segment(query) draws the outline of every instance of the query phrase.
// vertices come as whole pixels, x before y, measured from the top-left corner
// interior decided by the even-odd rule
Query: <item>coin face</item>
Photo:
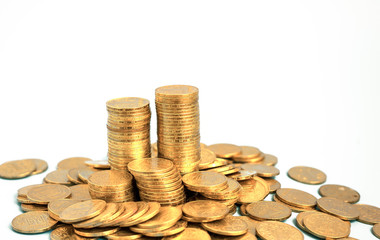
[[[82,221],[89,219],[98,215],[104,210],[106,206],[106,202],[102,200],[87,200],[87,201],[75,203],[76,204],[71,205],[65,209],[63,211],[59,216],[62,222],[68,223],[72,223]]]
[[[69,179],[68,178],[68,172],[69,170],[64,169],[62,170],[56,170],[51,172],[47,174],[44,180],[48,183],[55,184],[70,185],[71,183]]]
[[[149,105],[149,100],[143,98],[131,97],[126,97],[122,98],[118,98],[107,101],[106,105],[107,105],[108,108],[115,109],[137,109],[145,107],[148,105]]]
[[[207,240],[211,240],[211,238],[207,231],[204,230],[198,227],[193,226],[189,226],[185,228],[185,230],[177,234],[170,236],[165,237],[161,240],[188,240],[192,239]]]
[[[297,226],[302,230],[307,232],[308,231],[305,227],[303,221],[305,217],[316,212],[317,211],[304,211],[306,212],[301,212],[297,215],[296,220]]]
[[[32,175],[35,175],[43,172],[47,170],[48,166],[47,162],[41,159],[29,159],[32,160],[35,164],[36,169],[32,172]]]
[[[215,153],[210,150],[206,148],[202,148],[204,149],[201,149],[201,162],[199,163],[199,167],[204,168],[208,166],[216,161],[216,157]]]
[[[258,201],[260,202],[255,202],[247,205],[246,210],[249,216],[257,220],[266,221],[282,221],[289,218],[290,217],[292,213],[290,209],[286,206],[282,204],[276,202],[268,201]]]
[[[47,231],[51,229],[57,222],[56,220],[52,219],[49,215],[47,211],[33,211],[25,213],[24,213],[15,217],[12,221],[12,226],[13,230],[14,230],[21,233],[38,233]]]
[[[35,185],[30,185],[23,187],[18,190],[18,196],[26,197],[27,196],[27,192],[31,189],[35,187],[43,185],[44,184],[33,184]]]
[[[91,197],[89,192],[89,188],[87,184],[79,184],[77,185],[76,185],[69,187],[71,191],[71,195],[70,197],[71,199],[82,200],[91,200]]]
[[[306,192],[297,189],[285,188],[281,188],[276,191],[276,195],[279,199],[280,200],[290,205],[293,205],[299,207],[314,207],[317,203],[317,198],[310,194]]]
[[[118,231],[112,234],[108,235],[107,234],[107,239],[112,239],[110,240],[116,239],[114,240],[132,239],[140,239],[142,238],[142,234],[133,232],[131,231],[127,228],[123,228]]]
[[[276,156],[269,154],[264,154],[264,158],[260,163],[264,165],[271,166],[275,166],[278,162],[278,158]]]
[[[147,204],[148,206],[148,210],[142,215],[138,217],[130,218],[124,221],[119,225],[122,227],[129,227],[147,221],[155,216],[159,213],[161,207],[159,203],[157,202],[148,202]]]
[[[93,228],[101,226],[103,222],[104,222],[110,219],[119,209],[120,205],[117,203],[107,203],[107,204],[104,210],[98,215],[97,216],[84,221],[82,221],[78,223],[74,223],[73,226],[76,228]]]
[[[325,212],[338,217],[344,220],[354,220],[358,218],[360,213],[358,209],[354,206],[350,204],[345,202],[342,200],[330,197],[323,197],[317,200],[317,202],[318,208]]]
[[[198,201],[193,201],[185,203],[182,208],[183,213],[188,216],[195,218],[214,218],[222,217],[226,216],[229,212],[229,210],[227,206],[221,203],[215,201],[209,200],[196,200]]]
[[[0,176],[1,178],[12,179],[17,179],[26,177],[32,174],[36,169],[36,165],[34,161],[29,159],[24,159],[26,160],[19,160],[9,161],[4,163],[0,165]]]
[[[257,233],[260,238],[265,239],[280,239],[299,240],[303,240],[304,238],[303,234],[296,228],[287,224],[282,222],[272,221],[264,221],[266,222],[261,222],[257,227]]]
[[[172,95],[176,96],[177,95],[179,96],[196,94],[199,92],[198,88],[194,87],[195,86],[181,85],[170,85],[166,86],[160,87],[155,90],[156,95],[162,96],[169,95],[169,96]]]
[[[54,184],[42,184],[44,185],[37,186],[30,189],[27,193],[27,198],[35,203],[40,204],[47,204],[52,201],[55,200],[60,199],[64,199],[70,196],[71,194],[71,190],[67,187],[62,185]]]
[[[306,229],[314,235],[321,238],[342,238],[347,237],[350,233],[350,224],[338,218],[325,213],[315,212],[304,217],[303,222]]]
[[[320,184],[326,181],[327,175],[321,171],[315,168],[303,166],[292,167],[288,172],[288,176],[293,179],[299,182],[309,184]]]
[[[262,179],[268,184],[269,190],[270,193],[276,192],[279,189],[281,188],[281,183],[276,180],[277,179],[269,178],[264,178],[266,179]]]
[[[64,169],[68,170],[74,168],[81,168],[86,167],[85,161],[91,161],[91,159],[83,157],[71,157],[73,158],[68,158],[61,161],[57,164],[57,169]]]
[[[341,185],[331,184],[328,184],[321,186],[318,191],[319,194],[323,197],[331,197],[343,200],[344,201],[350,203],[355,203],[359,201],[360,199],[360,194],[356,191],[355,190],[348,187]]]
[[[264,177],[274,177],[280,174],[280,172],[276,167],[257,164],[245,163],[244,165],[243,163],[241,167],[243,170],[256,171],[257,175],[257,176]]]
[[[106,170],[102,171],[99,171],[92,174],[90,176],[88,179],[88,183],[91,185],[99,187],[118,187],[128,185],[130,185],[132,180],[132,175],[127,172],[124,172],[112,170]]]
[[[182,211],[180,207],[177,207],[167,206],[165,207],[161,207],[157,215],[150,219],[145,222],[138,224],[137,227],[141,228],[154,229],[161,228],[159,227],[174,225],[182,216]]]
[[[263,200],[269,193],[269,188],[267,184],[262,178],[258,177],[255,177],[251,180],[247,180],[243,181],[244,183],[240,182],[243,188],[242,189],[239,197],[238,202],[242,204],[246,204]]]
[[[222,158],[231,158],[235,156],[240,155],[242,151],[240,147],[232,144],[220,143],[221,144],[217,144],[209,145],[207,148],[215,153],[217,157]]]
[[[373,234],[378,238],[380,238],[380,223],[376,224],[375,224],[372,229]]]
[[[246,222],[243,220],[239,218],[229,215],[224,218],[223,219],[211,222],[203,223],[201,224],[203,228],[210,232],[222,235],[231,236],[237,236],[245,234],[248,230],[248,226]]]
[[[182,180],[187,187],[195,189],[212,189],[219,188],[224,186],[227,187],[227,178],[222,174],[215,172],[206,172],[202,171],[204,172],[195,172],[187,174],[183,176]]]
[[[261,153],[261,152],[258,148],[250,146],[240,146],[241,152],[240,154],[233,156],[233,159],[237,161],[241,159],[249,159],[254,158],[260,155]]]
[[[365,204],[356,204],[352,206],[355,206],[359,211],[359,216],[358,220],[361,222],[368,224],[375,224],[380,223],[380,208],[373,206]]]
[[[66,199],[61,199],[57,200],[54,200],[48,203],[48,212],[51,217],[58,221],[62,221],[61,220],[59,216],[63,211],[65,209],[69,206],[70,206],[76,203],[80,202],[80,200]]]

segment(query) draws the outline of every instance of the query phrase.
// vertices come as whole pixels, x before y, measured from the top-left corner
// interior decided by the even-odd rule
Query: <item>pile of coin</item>
[[[92,174],[90,176],[88,179],[89,193],[93,199],[101,199],[107,202],[118,202],[133,201],[135,198],[134,189],[132,184],[133,176],[127,172],[115,170],[105,170],[103,171],[99,171]]]
[[[127,97],[125,98],[119,98],[111,100],[107,102],[108,119],[107,123],[108,135],[108,161],[112,168],[118,170],[126,170],[128,163],[136,159],[146,158],[151,156],[150,135],[150,125],[151,113],[149,103],[149,101],[143,98]]]
[[[158,153],[158,157],[172,160],[179,171],[183,174],[192,172],[198,170],[198,165],[201,159],[200,132],[198,93],[198,89],[192,86],[178,85],[172,85],[157,88],[155,92],[155,98],[157,117],[157,131],[158,139],[157,143]]]
[[[128,165],[128,170],[131,172],[135,179],[141,200],[146,201],[153,201],[158,202],[162,205],[179,205],[185,203],[186,197],[180,173],[175,166],[172,161],[160,158],[149,158],[145,159],[132,161]]]

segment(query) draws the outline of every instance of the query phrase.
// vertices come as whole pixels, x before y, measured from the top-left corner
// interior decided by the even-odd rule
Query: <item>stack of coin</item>
[[[112,169],[121,170],[126,170],[128,163],[136,159],[146,158],[151,156],[150,135],[150,126],[151,112],[148,100],[141,98],[127,97],[125,98],[119,98],[111,100],[107,102],[107,110],[109,114],[107,123],[108,135],[108,160]]]
[[[160,158],[147,158],[145,159],[132,161],[128,164],[128,168],[135,178],[141,200],[146,201],[153,201],[158,202],[162,205],[175,205],[184,204],[186,197],[183,185],[179,171],[177,170],[172,161]]]
[[[198,170],[198,165],[201,158],[200,133],[199,113],[198,94],[198,90],[196,87],[183,85],[171,85],[157,88],[155,92],[156,100],[157,124],[158,142],[157,140],[158,156],[159,157],[172,160],[181,174],[193,172]]]
[[[90,176],[88,179],[89,190],[90,194],[93,199],[99,199],[103,200],[107,202],[117,202],[134,201],[134,194],[132,182],[133,178],[132,175],[127,172],[123,171],[111,170],[105,170],[103,171],[99,171],[92,174]]]

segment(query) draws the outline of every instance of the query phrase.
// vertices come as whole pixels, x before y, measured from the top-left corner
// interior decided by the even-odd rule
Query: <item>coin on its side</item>
[[[107,160],[99,161],[89,160],[91,161],[85,161],[85,164],[90,167],[102,169],[109,169],[110,167],[110,165],[108,161]]]
[[[257,240],[256,236],[248,232],[246,234],[238,236],[225,236],[216,234],[212,234],[211,236],[213,240]]]
[[[276,180],[277,179],[269,178],[263,178],[263,180],[267,183],[269,188],[269,192],[272,193],[276,192],[277,190],[281,188],[281,183]]]
[[[24,159],[26,160],[19,160],[9,161],[4,163],[0,165],[0,176],[1,178],[12,179],[17,179],[26,177],[31,175],[36,169],[36,165],[34,161],[29,159]]]
[[[157,215],[150,219],[137,225],[138,228],[157,229],[163,227],[168,228],[174,225],[182,216],[182,211],[180,207],[166,206],[165,207],[161,207]]]
[[[87,200],[87,201],[75,203],[76,204],[71,205],[65,209],[63,211],[59,216],[62,222],[68,223],[72,223],[82,221],[89,219],[98,215],[104,210],[106,206],[106,202],[102,200]]]
[[[317,202],[318,208],[325,212],[335,216],[344,220],[354,220],[358,218],[360,213],[358,209],[354,206],[349,203],[347,203],[342,200],[330,197],[323,197],[317,200]]]
[[[230,236],[237,236],[245,234],[248,230],[248,226],[246,222],[240,218],[229,215],[224,218],[223,219],[211,222],[203,223],[201,224],[203,228],[210,232],[221,235]]]
[[[298,166],[291,168],[288,172],[288,176],[294,180],[302,183],[311,184],[320,184],[326,181],[327,177],[325,173],[318,169],[310,167],[304,166]]]
[[[247,180],[240,182],[241,186],[242,184],[242,189],[239,196],[238,203],[242,204],[246,204],[263,200],[269,193],[269,188],[266,182],[262,178],[258,177],[255,176],[253,179]]]
[[[46,211],[48,210],[46,205],[31,204],[27,204],[23,203],[19,206],[21,207],[22,211],[26,212],[35,211]]]
[[[255,202],[247,205],[246,210],[249,216],[253,218],[254,219],[261,221],[283,221],[287,219],[291,216],[292,212],[290,208],[283,204],[275,202],[269,201],[258,201],[260,202]]]
[[[183,176],[182,180],[186,187],[193,190],[213,190],[225,187],[226,189],[227,185],[227,178],[222,174],[215,172],[209,172],[203,171],[201,172],[197,172],[189,173]]]
[[[343,200],[344,201],[350,203],[355,203],[359,201],[360,199],[360,194],[355,190],[348,187],[341,185],[331,184],[327,184],[322,186],[321,186],[318,191],[319,194],[323,197],[331,197]]]
[[[365,204],[356,204],[352,206],[355,206],[359,211],[359,216],[358,221],[368,224],[375,224],[380,223],[380,208],[373,206]]]
[[[274,221],[266,221],[258,224],[257,229],[257,234],[260,238],[265,239],[278,240],[285,239],[285,238],[289,240],[303,240],[304,238],[303,234],[296,228],[288,224],[282,222]]]
[[[347,237],[350,233],[350,223],[328,214],[317,212],[312,213],[314,214],[310,214],[304,217],[303,222],[304,225],[307,230],[314,235],[320,238],[342,238]]]
[[[62,170],[56,170],[51,172],[47,174],[44,180],[48,183],[55,184],[70,185],[72,184],[68,177],[68,172],[69,170],[64,169]]]
[[[55,200],[60,199],[64,199],[70,196],[71,194],[71,190],[66,186],[55,184],[42,184],[44,185],[37,186],[30,189],[27,193],[27,198],[37,204],[47,204],[52,201]]]
[[[32,211],[30,212],[24,213],[17,216],[12,220],[12,228],[16,231],[22,233],[36,233],[45,232],[53,228],[57,221],[51,218],[48,213],[47,211]]]

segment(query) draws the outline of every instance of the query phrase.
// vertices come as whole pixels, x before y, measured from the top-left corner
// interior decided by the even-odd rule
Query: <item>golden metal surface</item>
[[[91,195],[90,197],[89,189],[87,184],[77,184],[79,185],[70,186],[71,194],[70,199],[81,200],[91,200]]]
[[[56,170],[49,173],[48,173],[44,179],[47,183],[56,184],[66,185],[70,185],[72,184],[70,180],[68,178],[68,172],[69,170],[64,169],[62,170]]]
[[[199,227],[188,224],[188,226],[181,232],[177,234],[170,236],[165,237],[161,240],[188,240],[192,239],[197,240],[211,240],[211,238],[207,231],[206,231]]]
[[[86,167],[85,162],[86,161],[90,161],[91,159],[83,157],[71,157],[73,158],[68,158],[60,161],[57,165],[57,169],[64,169],[68,170],[74,168],[79,168]]]
[[[32,184],[34,185],[30,185],[20,188],[18,191],[18,196],[27,197],[27,192],[31,189],[38,186],[45,185],[43,184]]]
[[[372,229],[373,234],[378,238],[380,239],[380,223],[376,224],[375,224]]]
[[[322,186],[321,186],[318,191],[319,194],[323,197],[331,197],[343,200],[344,201],[350,203],[355,203],[359,201],[360,199],[360,194],[355,190],[348,187],[341,185],[331,184],[327,184]]]
[[[225,218],[217,221],[212,222],[204,223],[201,224],[203,228],[210,232],[221,235],[230,236],[237,236],[245,234],[248,230],[248,226],[246,222],[243,220],[239,218],[229,215],[228,214]]]
[[[262,177],[274,177],[280,174],[280,170],[273,166],[268,166],[259,164],[245,163],[246,164],[242,164],[241,167],[243,170],[256,171],[257,176]]]
[[[354,220],[358,218],[360,213],[358,209],[356,207],[349,203],[347,203],[342,200],[330,197],[323,197],[317,200],[317,204],[318,208],[324,212],[328,213],[344,220]]]
[[[217,218],[226,216],[229,212],[229,210],[227,206],[221,203],[215,201],[209,200],[196,200],[198,201],[193,201],[185,203],[182,208],[183,214],[192,218],[208,219],[209,218]]]
[[[46,205],[29,204],[22,203],[20,206],[22,210],[22,211],[26,212],[33,211],[46,211],[48,210]]]
[[[83,221],[94,217],[98,215],[104,210],[106,206],[106,202],[102,200],[86,200],[88,201],[79,202],[69,206],[63,210],[59,216],[62,222],[69,223],[73,223]]]
[[[45,160],[39,159],[29,159],[32,160],[34,163],[36,168],[32,173],[31,175],[35,175],[43,172],[47,170],[48,166],[47,162]]]
[[[347,237],[350,233],[350,223],[342,220],[336,217],[332,216],[328,214],[317,212],[308,215],[303,218],[303,223],[306,229],[314,235],[320,238],[342,238]]]
[[[276,192],[277,190],[281,188],[281,183],[276,180],[277,179],[269,178],[263,178],[263,180],[267,183],[269,188],[269,192],[272,193]]]
[[[101,160],[96,161],[92,160],[88,161],[85,161],[85,164],[90,167],[102,169],[109,169],[110,167],[110,165],[108,161],[104,160],[101,161]]]
[[[155,216],[159,213],[161,207],[159,203],[157,202],[148,202],[147,204],[149,208],[148,209],[144,214],[136,218],[137,217],[133,216],[121,222],[120,225],[122,227],[129,227],[147,221]]]
[[[317,205],[317,198],[310,194],[301,190],[288,188],[281,188],[276,191],[276,197],[283,202],[287,204],[292,205],[298,207],[309,207],[311,208]]]
[[[50,239],[53,240],[96,240],[93,238],[86,238],[78,235],[74,232],[74,228],[70,225],[61,225],[63,226],[59,226],[53,230],[50,234]]]
[[[250,146],[240,146],[241,152],[241,153],[232,157],[233,160],[235,161],[239,161],[241,159],[250,159],[255,158],[261,154],[261,152],[258,148]]]
[[[45,232],[53,228],[57,221],[51,218],[48,213],[47,211],[33,211],[25,213],[24,213],[17,216],[13,219],[11,225],[12,225],[12,229],[18,232],[23,233],[36,233]]]
[[[234,217],[242,220],[245,221],[245,222],[247,225],[248,232],[254,235],[256,235],[256,229],[257,225],[261,222],[256,220],[255,220],[247,216],[236,216]]]
[[[107,227],[105,228],[98,228],[84,229],[80,229],[74,228],[74,232],[79,235],[85,237],[101,237],[109,235],[119,231],[120,228],[118,227]]]
[[[177,207],[167,206],[165,207],[161,207],[157,215],[150,219],[137,225],[138,228],[141,228],[156,229],[164,226],[168,228],[174,225],[182,216],[182,211],[181,207]]]
[[[142,239],[142,234],[133,232],[131,231],[127,228],[123,228],[121,229],[115,233],[106,236],[107,239],[116,240],[127,240]]]
[[[380,223],[380,208],[378,208],[378,207],[365,204],[356,204],[352,206],[355,206],[359,211],[359,216],[358,221],[368,224],[375,224]]]
[[[26,160],[19,160],[9,161],[4,163],[0,165],[0,176],[1,178],[12,179],[17,179],[26,177],[31,175],[36,169],[36,165],[34,161],[29,159],[24,159]]]
[[[215,153],[217,157],[222,158],[232,158],[232,157],[240,155],[242,153],[242,149],[240,147],[233,144],[221,143],[217,144],[209,145],[207,148]]]
[[[296,228],[288,224],[280,222],[274,221],[264,221],[266,222],[261,222],[257,227],[257,234],[260,238],[265,239],[271,239],[275,240],[276,239],[281,240],[279,239],[298,240],[303,240],[304,238],[303,234]]]
[[[288,174],[289,177],[299,182],[309,184],[320,184],[324,182],[325,182],[327,177],[325,173],[318,169],[310,167],[302,166],[299,166],[289,169]]]
[[[246,204],[263,200],[269,193],[269,188],[266,182],[262,178],[258,177],[255,176],[253,179],[244,181],[245,183],[250,182],[250,184],[243,184],[242,187],[243,187],[240,193],[239,200],[238,198],[238,203],[242,204]]]
[[[59,216],[62,212],[65,209],[69,206],[70,206],[76,203],[80,202],[80,200],[64,199],[60,199],[58,200],[54,200],[48,203],[48,212],[51,217],[58,221],[62,221],[61,220]]]
[[[54,184],[42,184],[44,185],[37,186],[30,189],[27,193],[27,198],[35,203],[40,204],[47,204],[53,200],[64,199],[70,196],[71,194],[71,189],[66,186]]]
[[[98,215],[94,217],[87,220],[72,224],[76,228],[93,228],[98,227],[102,225],[102,223],[107,221],[119,210],[120,206],[118,203],[107,203],[107,204],[104,210]]]
[[[227,187],[227,178],[223,175],[219,173],[213,172],[195,172],[184,175],[182,179],[186,187],[196,190],[197,189],[201,191],[216,189],[221,189],[219,188]]]
[[[254,219],[261,221],[283,221],[287,219],[291,216],[292,212],[291,209],[284,205],[276,202],[270,201],[258,201],[260,202],[255,202],[247,205],[246,208],[248,215]]]

